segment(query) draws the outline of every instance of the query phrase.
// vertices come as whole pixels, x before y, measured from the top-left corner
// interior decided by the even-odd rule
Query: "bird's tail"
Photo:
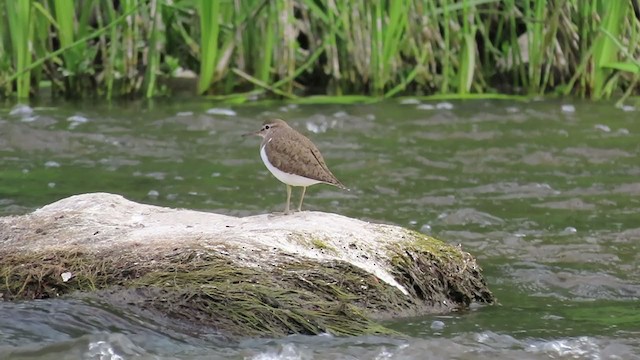
[[[331,184],[343,190],[350,191],[350,189],[343,185],[341,182],[337,181],[336,182],[335,184]]]

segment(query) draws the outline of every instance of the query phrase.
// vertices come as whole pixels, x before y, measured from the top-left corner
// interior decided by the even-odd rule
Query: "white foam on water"
[[[529,345],[525,350],[532,353],[542,353],[551,357],[552,358],[569,358],[592,359],[597,360],[601,359],[599,347],[595,340],[589,337],[583,336],[583,337],[563,339],[536,342]]]
[[[416,108],[420,110],[431,110],[435,109],[435,106],[431,104],[421,104],[416,107]]]
[[[17,104],[10,110],[9,115],[14,116],[28,117],[34,113],[34,109],[31,107],[27,105],[23,104]]]
[[[116,353],[112,346],[106,341],[96,341],[89,344],[89,348],[85,355],[86,357],[91,359],[110,360],[124,360],[124,358]]]
[[[445,110],[450,110],[454,108],[453,104],[452,104],[448,102],[441,102],[437,104],[436,105],[436,109]]]
[[[406,98],[400,100],[400,104],[405,105],[415,105],[420,104],[420,101],[418,99],[412,98]]]
[[[430,328],[433,330],[438,330],[436,331],[442,330],[444,329],[446,325],[445,324],[443,321],[436,320],[431,323]]]
[[[566,227],[563,231],[560,232],[561,235],[566,235],[573,234],[577,233],[577,229],[574,227],[568,226],[570,227]]]
[[[611,132],[611,130],[609,126],[601,124],[598,124],[593,127],[597,130],[599,130],[605,132]]]
[[[225,108],[211,108],[206,111],[207,114],[214,115],[237,116],[236,115],[238,114],[233,110]]]
[[[392,352],[386,349],[386,347],[383,347],[380,352],[374,359],[377,360],[389,359],[393,359],[394,357],[394,352]]]
[[[297,347],[293,344],[283,344],[279,349],[275,350],[270,350],[256,355],[251,358],[253,360],[303,360],[312,359],[311,354],[304,353]]]
[[[313,133],[323,133],[327,131],[328,127],[329,126],[325,123],[317,124],[313,122],[307,122],[305,125],[307,130]]]
[[[74,123],[87,123],[89,120],[85,117],[81,115],[73,115],[67,118],[68,123],[69,122]]]

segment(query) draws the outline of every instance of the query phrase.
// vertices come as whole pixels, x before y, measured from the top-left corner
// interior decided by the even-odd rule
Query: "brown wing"
[[[314,144],[307,138],[293,129],[285,129],[287,130],[274,135],[271,140],[267,139],[266,144],[269,160],[274,166],[287,173],[293,173],[308,178],[316,180],[336,186],[341,188],[345,188],[332,173],[327,166],[321,154]]]

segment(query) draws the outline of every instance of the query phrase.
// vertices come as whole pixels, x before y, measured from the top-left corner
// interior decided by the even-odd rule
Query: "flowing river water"
[[[387,324],[407,337],[373,337],[293,336],[280,339],[245,339],[238,343],[223,343],[205,333],[184,333],[154,319],[130,314],[96,301],[70,298],[22,302],[0,302],[0,359],[493,359],[640,359],[640,109],[632,107],[616,108],[613,104],[566,101],[505,101],[429,102],[406,99],[371,105],[295,105],[279,103],[221,105],[199,100],[168,99],[151,102],[0,105],[0,215],[25,214],[43,205],[74,194],[100,191],[118,193],[133,201],[243,216],[283,210],[286,189],[264,167],[258,155],[259,138],[241,138],[241,134],[258,129],[265,118],[282,117],[317,143],[333,173],[351,189],[350,193],[323,184],[308,188],[304,209],[338,213],[359,219],[395,224],[425,232],[476,255],[499,305],[473,307],[468,311],[398,320]]]

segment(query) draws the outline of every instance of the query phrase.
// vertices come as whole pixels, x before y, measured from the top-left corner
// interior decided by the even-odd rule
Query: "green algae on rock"
[[[173,319],[216,329],[226,336],[279,336],[296,333],[348,335],[392,333],[376,320],[468,307],[473,302],[491,304],[494,300],[474,259],[458,248],[418,233],[394,226],[369,223],[334,214],[315,212],[303,212],[290,215],[263,215],[241,218],[194,211],[170,209],[131,202],[118,195],[95,193],[74,196],[51,204],[26,215],[0,218],[0,300],[19,300],[97,294],[104,300],[119,306],[144,309]]]

